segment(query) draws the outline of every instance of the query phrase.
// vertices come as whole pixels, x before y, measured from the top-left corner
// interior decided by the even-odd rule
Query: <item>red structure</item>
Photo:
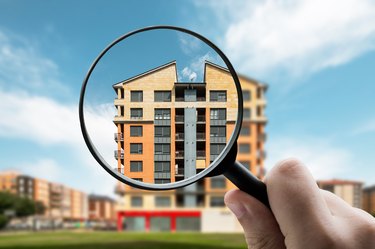
[[[176,219],[181,217],[188,218],[194,217],[197,218],[201,218],[201,212],[199,211],[121,211],[116,214],[118,214],[117,221],[117,230],[122,232],[123,228],[123,220],[124,218],[133,217],[141,217],[145,218],[145,227],[146,231],[150,231],[150,221],[152,217],[167,217],[169,218],[171,223],[170,222],[171,231],[174,232],[176,231]]]

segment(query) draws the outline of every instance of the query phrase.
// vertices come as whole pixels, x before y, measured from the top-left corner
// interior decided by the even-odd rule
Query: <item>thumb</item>
[[[254,249],[276,249],[285,248],[284,242],[284,238],[276,221],[271,211],[260,202],[253,197],[239,190],[232,190],[225,194],[225,202],[229,209],[232,211],[239,221],[245,232],[245,238],[249,248]]]

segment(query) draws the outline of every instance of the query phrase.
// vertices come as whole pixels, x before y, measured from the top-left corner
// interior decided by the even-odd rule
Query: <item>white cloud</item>
[[[316,179],[325,179],[337,177],[348,171],[354,164],[353,156],[351,152],[343,148],[336,146],[327,138],[312,137],[306,136],[301,136],[297,138],[288,137],[279,137],[271,139],[268,143],[267,146],[268,157],[266,161],[268,170],[272,168],[278,161],[292,157],[301,160],[310,170]]]
[[[61,179],[63,173],[62,170],[63,168],[59,166],[57,162],[54,160],[50,158],[46,158],[42,159],[38,159],[37,161],[33,162],[27,161],[29,162],[19,164],[16,166],[20,173],[21,172],[31,176],[43,179],[47,179],[50,181],[55,181],[59,182]]]
[[[216,64],[223,66],[223,62],[219,55],[215,53],[214,55],[212,52],[208,52],[204,54],[196,56],[191,60],[189,65],[183,68],[181,71],[182,80],[185,81],[190,81],[191,77],[196,78],[198,78],[198,80],[202,80],[203,79],[204,67],[205,61],[209,61]]]
[[[305,0],[299,1],[295,0],[289,1],[268,0],[266,1],[230,1],[225,4],[223,2],[211,1],[208,5],[224,27],[225,37],[217,37],[227,53],[234,61],[240,71],[264,75],[274,72],[285,71],[292,76],[299,76],[314,72],[328,67],[335,66],[345,63],[370,50],[375,49],[375,2],[370,0],[317,0],[313,1]],[[203,4],[197,4],[200,8]]]

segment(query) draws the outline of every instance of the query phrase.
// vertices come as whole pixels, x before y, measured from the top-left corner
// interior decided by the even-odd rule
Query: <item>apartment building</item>
[[[5,171],[1,171],[0,174],[0,191],[5,191],[16,194],[17,192],[17,178],[19,174],[17,171],[7,170]]]
[[[203,82],[178,82],[176,63],[174,61],[115,84],[114,87],[117,97],[114,102],[118,112],[114,119],[118,132],[114,135],[117,146],[114,154],[117,161],[117,170],[127,176],[140,181],[151,183],[168,183],[185,179],[205,169],[221,152],[232,133],[237,115],[237,94],[233,80],[228,70],[210,62],[205,62]],[[184,230],[219,231],[240,231],[240,227],[235,219],[225,207],[223,199],[224,193],[235,186],[222,176],[203,180],[193,185],[173,191],[155,192],[144,191],[121,184],[117,185],[116,192],[120,195],[118,217],[118,229],[145,231],[180,231]],[[263,166],[265,154],[264,150],[265,134],[264,128],[267,121],[264,115],[266,86],[252,79],[240,75],[240,80],[243,91],[244,105],[244,118],[238,144],[238,154],[237,159],[256,175],[262,179],[264,173]],[[220,222],[226,222],[227,226],[219,226]]]
[[[93,221],[115,221],[116,219],[115,210],[116,202],[112,199],[106,196],[96,195],[91,194],[88,198],[89,202],[89,219]]]
[[[370,186],[363,189],[363,196],[362,209],[375,216],[375,185],[371,186]]]
[[[329,191],[333,193],[341,198],[349,204],[354,207],[361,208],[362,206],[362,187],[363,183],[358,181],[354,181],[335,179],[331,179],[333,180],[321,180],[317,181],[318,186],[322,189]]]

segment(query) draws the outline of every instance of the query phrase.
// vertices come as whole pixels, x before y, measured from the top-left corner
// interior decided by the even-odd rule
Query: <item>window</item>
[[[130,154],[142,154],[142,152],[143,148],[142,143],[131,143],[130,146]]]
[[[262,108],[259,106],[258,105],[256,111],[257,109],[257,116],[262,116]]]
[[[250,153],[251,150],[250,145],[251,144],[239,144],[239,152],[242,153]]]
[[[240,163],[248,169],[251,169],[251,162],[249,161],[240,161]]]
[[[216,176],[218,177],[212,177],[211,179],[211,183],[210,185],[211,189],[224,189],[226,187],[226,183],[225,178],[221,176]]]
[[[243,90],[243,100],[246,101],[250,101],[251,99],[251,92],[248,90]]]
[[[155,154],[170,154],[170,144],[155,144]]]
[[[172,182],[170,180],[170,179],[154,179],[154,183],[157,184],[164,184]]]
[[[246,136],[250,135],[250,127],[244,126],[242,126],[240,131],[240,135]]]
[[[171,113],[170,109],[155,109],[155,120],[170,120],[171,116],[171,114],[169,113]]]
[[[130,115],[132,119],[141,119],[143,116],[143,109],[141,108],[131,108],[130,110],[131,114]]]
[[[249,120],[251,117],[251,109],[249,108],[244,108],[243,111],[243,118]]]
[[[211,109],[210,112],[210,119],[213,120],[226,120],[226,109],[222,108],[223,109]]]
[[[170,126],[155,126],[155,137],[170,137]]]
[[[219,102],[226,102],[227,100],[227,96],[226,91],[210,91],[210,101]]]
[[[143,134],[143,127],[141,126],[130,126],[130,136],[133,137],[141,137]]]
[[[170,207],[171,205],[171,198],[167,196],[156,196],[155,199],[155,206],[158,207]]]
[[[210,206],[213,207],[223,207],[225,206],[224,199],[222,196],[218,197],[220,196],[214,197],[216,196],[210,198]]]
[[[225,148],[225,144],[211,144],[210,147],[210,154],[213,155],[219,155],[224,148]]]
[[[170,102],[171,100],[171,91],[155,91],[154,94],[154,101],[157,102]]]
[[[131,102],[143,102],[143,91],[131,91]]]
[[[177,217],[176,220],[176,231],[194,231],[199,232],[201,228],[201,219],[198,217]]]
[[[210,129],[210,136],[213,137],[226,137],[226,127],[224,126],[211,126]]]
[[[155,162],[154,169],[155,172],[162,173],[169,173],[170,171],[170,162],[166,161],[162,161],[164,162]]]
[[[130,172],[142,172],[143,170],[143,162],[141,161],[130,161]]]
[[[143,200],[141,196],[132,196],[131,199],[131,206],[134,207],[142,207],[143,205]]]

